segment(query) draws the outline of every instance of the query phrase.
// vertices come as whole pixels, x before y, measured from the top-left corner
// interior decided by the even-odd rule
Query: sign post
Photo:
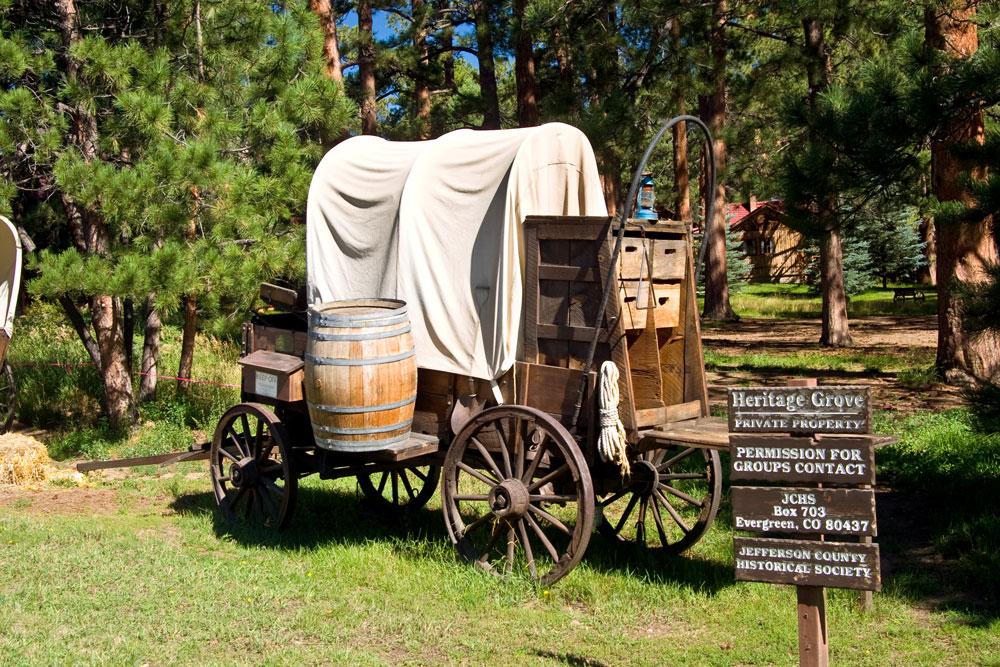
[[[734,537],[736,580],[796,585],[800,665],[823,667],[828,665],[828,641],[825,611],[825,587],[848,588],[868,592],[881,589],[878,545],[871,542],[877,531],[874,490],[875,475],[874,450],[877,437],[871,434],[870,389],[862,386],[817,386],[814,379],[791,387],[758,387],[730,389],[728,400],[731,460],[730,481],[751,484],[731,487],[734,528],[755,533],[755,537]]]

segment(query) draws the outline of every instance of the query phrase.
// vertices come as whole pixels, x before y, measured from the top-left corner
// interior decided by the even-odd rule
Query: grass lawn
[[[175,664],[472,664],[669,665],[794,664],[797,659],[795,591],[788,587],[733,582],[731,512],[725,499],[714,527],[687,555],[672,558],[614,543],[595,533],[582,563],[552,589],[537,588],[521,577],[499,579],[459,562],[445,535],[438,497],[404,521],[375,513],[362,504],[354,480],[304,480],[291,530],[277,536],[223,523],[214,507],[204,463],[186,463],[170,469],[143,468],[120,477],[93,477],[88,488],[49,487],[39,491],[0,492],[0,664],[91,662]],[[877,431],[899,435],[899,444],[879,450],[879,519],[884,588],[869,615],[857,611],[853,591],[830,590],[828,612],[832,661],[852,665],[1000,664],[1000,524],[995,509],[1000,487],[1000,434],[980,431],[964,410],[935,414],[877,415]],[[111,435],[97,417],[94,370],[83,366],[70,372],[47,363],[84,361],[78,342],[44,307],[21,321],[10,354],[21,389],[20,418],[49,428],[48,446],[55,457],[129,456],[178,448],[207,437],[220,413],[239,398],[235,389],[198,384],[184,397],[165,381],[158,400],[142,408],[142,427],[129,437]],[[797,356],[792,352],[772,358],[709,358],[711,364],[784,365],[804,372],[817,365],[896,372],[904,363],[894,354]],[[200,344],[194,375],[222,384],[238,382],[235,345],[206,338]],[[179,332],[166,329],[164,373],[176,366]]]
[[[725,526],[727,517],[685,558],[665,559],[613,546],[595,535],[583,564],[551,590],[537,590],[523,579],[500,580],[457,562],[444,536],[436,503],[401,528],[362,511],[350,482],[309,484],[293,530],[279,539],[218,524],[204,480],[171,480],[129,480],[101,487],[113,495],[113,511],[63,514],[34,511],[29,504],[4,510],[0,524],[0,654],[5,663],[106,661],[125,663],[288,663],[433,664],[443,662],[569,664],[792,664],[796,655],[795,597],[791,588],[732,582],[731,532]],[[831,591],[829,609],[831,658],[839,664],[973,664],[1000,660],[1000,626],[994,617],[953,611],[932,612],[920,601],[927,584],[906,577],[890,579],[870,615],[855,611],[851,592]]]
[[[777,284],[765,284],[755,283],[741,286],[731,293],[731,306],[741,317],[772,319],[797,318],[819,318],[821,314],[821,297],[805,285]],[[936,294],[933,287],[917,288],[924,290],[925,300],[893,301],[893,286],[885,288],[875,288],[850,298],[848,306],[848,317],[856,317],[876,315],[931,315],[936,313]]]

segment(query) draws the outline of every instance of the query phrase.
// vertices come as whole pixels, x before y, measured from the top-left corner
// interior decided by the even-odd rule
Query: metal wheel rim
[[[280,420],[270,409],[260,404],[244,403],[232,407],[221,417],[214,434],[210,451],[210,473],[216,502],[227,521],[241,520],[247,523],[260,525],[269,529],[280,530],[287,526],[293,511],[297,493],[297,477],[292,466],[287,434]],[[235,484],[233,470],[248,458],[257,464],[255,470],[257,483]]]
[[[516,566],[541,585],[551,585],[567,574],[581,559],[589,542],[594,516],[593,488],[588,467],[575,441],[562,425],[546,413],[524,406],[498,406],[484,411],[468,422],[454,439],[445,458],[442,477],[442,505],[447,531],[460,556],[488,571],[498,574],[510,574]],[[519,497],[521,487],[528,493],[526,497]],[[509,496],[510,505],[499,502]],[[490,445],[498,445],[497,451],[491,452]]]

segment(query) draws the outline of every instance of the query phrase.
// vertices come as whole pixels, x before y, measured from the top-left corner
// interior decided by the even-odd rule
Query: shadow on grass
[[[359,496],[341,489],[300,487],[293,518],[287,529],[279,532],[237,522],[228,523],[217,509],[211,492],[185,493],[177,496],[169,506],[180,515],[210,517],[216,536],[233,540],[240,544],[289,551],[296,551],[338,544],[347,545],[383,541],[401,542],[405,551],[407,542],[418,540],[447,543],[441,512],[427,507],[404,512],[387,512],[374,506]],[[732,569],[715,561],[687,555],[667,556],[654,549],[647,549],[607,539],[594,532],[583,560],[593,571],[615,574],[630,574],[653,583],[673,583],[712,593],[734,583]],[[426,558],[429,551],[417,548],[411,551]]]
[[[340,489],[307,487],[298,489],[298,497],[291,521],[286,529],[280,532],[236,521],[227,522],[218,509],[212,492],[188,493],[177,496],[170,507],[179,514],[211,517],[216,536],[230,538],[241,544],[293,551],[333,544],[360,544],[374,540],[443,535],[440,513],[424,508],[396,513],[387,512],[375,507],[359,496]]]

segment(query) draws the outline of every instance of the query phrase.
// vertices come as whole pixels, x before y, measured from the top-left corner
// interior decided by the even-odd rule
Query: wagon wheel
[[[601,518],[598,529],[607,537],[644,546],[662,547],[669,554],[679,554],[697,542],[714,520],[721,498],[721,466],[718,452],[699,448],[669,445],[664,448],[645,452],[639,460],[632,462],[630,478],[624,486],[599,503]]]
[[[366,500],[372,503],[377,509],[412,511],[423,507],[435,493],[440,476],[441,467],[437,465],[423,465],[382,471],[369,474],[361,474],[357,476],[358,484]]]
[[[570,571],[582,557],[592,532],[594,513],[594,495],[589,470],[577,444],[563,426],[547,414],[525,406],[504,405],[485,410],[469,421],[456,436],[448,450],[443,466],[442,503],[446,527],[450,538],[463,558],[493,572],[511,573],[515,566],[527,569],[531,577],[543,585],[551,585]]]
[[[0,369],[0,434],[5,433],[8,431],[13,421],[15,413],[16,393],[16,387],[11,366],[5,360]]]
[[[294,508],[297,492],[297,476],[292,465],[289,440],[286,430],[278,418],[268,407],[253,403],[243,403],[232,407],[221,418],[214,434],[210,450],[211,478],[216,501],[227,520],[241,519],[246,522],[277,530],[286,526]]]

